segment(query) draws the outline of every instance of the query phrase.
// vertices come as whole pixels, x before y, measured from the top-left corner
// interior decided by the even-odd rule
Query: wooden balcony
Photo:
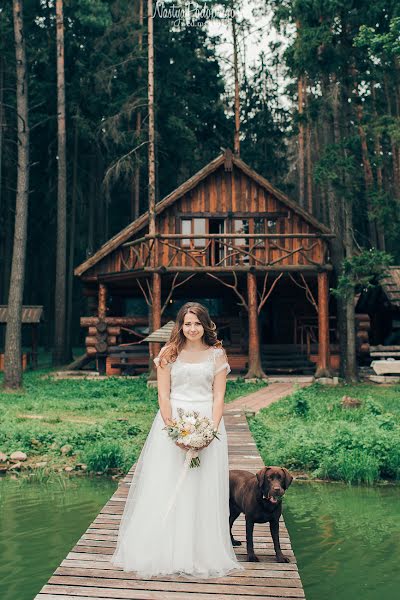
[[[150,271],[167,270],[173,272],[185,271],[190,272],[213,271],[213,272],[258,270],[263,271],[316,271],[331,268],[328,253],[327,238],[334,237],[330,234],[291,233],[285,234],[160,234],[153,236],[148,235],[122,245],[117,260],[117,271]]]

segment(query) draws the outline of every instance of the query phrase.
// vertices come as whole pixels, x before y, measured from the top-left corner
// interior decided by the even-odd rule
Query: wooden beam
[[[329,348],[329,325],[328,288],[328,276],[326,272],[318,273],[318,343],[318,359],[316,377],[326,377],[331,375],[330,369]]]
[[[152,304],[151,311],[152,309],[151,329],[150,334],[161,327],[161,274],[154,271],[152,281]],[[149,379],[156,379],[156,373],[153,360],[158,354],[161,346],[159,342],[154,342],[149,344],[150,353],[150,365],[149,363],[150,370]]]
[[[107,288],[105,284],[101,283],[99,284],[98,297],[98,315],[99,319],[104,319],[107,315]]]
[[[262,369],[260,351],[260,344],[258,322],[257,297],[257,282],[255,274],[249,272],[247,275],[248,310],[249,337],[248,344],[248,361],[249,367],[245,378],[251,378],[258,377],[262,378],[266,376]]]

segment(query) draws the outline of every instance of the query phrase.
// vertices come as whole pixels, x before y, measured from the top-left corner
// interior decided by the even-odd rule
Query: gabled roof
[[[215,171],[224,164],[227,170],[231,170],[233,164],[254,180],[262,187],[272,194],[279,200],[300,216],[307,222],[322,233],[329,234],[331,233],[329,229],[296,203],[288,198],[285,194],[276,188],[266,179],[254,171],[245,163],[228,149],[217,157],[156,204],[156,216],[162,212],[209,175]],[[148,224],[148,211],[143,214],[100,247],[97,252],[75,268],[74,274],[79,276],[99,262],[103,258],[126,241],[130,240],[132,236]]]
[[[165,343],[169,341],[173,327],[175,326],[175,322],[171,320],[160,328],[154,331],[149,335],[141,341],[144,342],[163,342]]]
[[[390,303],[400,309],[400,266],[392,266],[388,268],[385,277],[381,279],[380,283]]]

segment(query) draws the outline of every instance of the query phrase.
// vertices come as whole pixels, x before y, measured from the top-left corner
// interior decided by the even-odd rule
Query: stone
[[[74,468],[70,466],[65,466],[64,469],[65,472],[70,472],[74,470]]]
[[[353,398],[347,395],[343,396],[341,402],[341,406],[344,408],[358,408],[362,405],[362,401],[356,398]]]
[[[20,470],[22,464],[21,462],[17,462],[15,463],[9,467],[9,471],[14,470]]]
[[[73,448],[71,445],[67,444],[60,448],[60,451],[62,455],[67,455],[72,453]]]
[[[0,452],[0,462],[2,463],[6,462],[8,458],[7,454],[6,454],[2,452]]]
[[[42,468],[48,465],[48,461],[39,461],[39,462],[32,464],[32,468]]]
[[[5,473],[7,472],[9,467],[8,466],[8,465],[4,463],[0,463],[0,473]]]
[[[15,451],[17,452],[13,452],[10,456],[10,460],[14,462],[24,461],[27,460],[27,454],[21,451]]]
[[[87,469],[87,465],[83,463],[76,463],[75,466],[75,470],[85,470]]]

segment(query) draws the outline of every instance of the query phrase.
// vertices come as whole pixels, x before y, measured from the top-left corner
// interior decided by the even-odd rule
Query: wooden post
[[[107,286],[104,284],[99,284],[98,297],[98,316],[99,320],[105,319],[107,315]],[[107,348],[102,355],[98,355],[97,360],[97,369],[100,375],[104,375],[106,372],[106,356]]]
[[[105,318],[106,316],[107,293],[107,286],[103,284],[99,284],[98,297],[98,316],[101,320]]]
[[[157,272],[153,272],[152,291],[152,300],[151,323],[151,333],[161,327],[161,275]],[[149,370],[149,379],[152,380],[156,379],[156,373],[153,361],[153,358],[157,356],[160,350],[160,343],[154,342],[150,343]]]
[[[249,332],[248,351],[248,371],[245,378],[253,378],[257,377],[262,378],[266,376],[262,369],[260,351],[260,345],[258,323],[257,296],[257,283],[255,274],[248,272],[247,277],[248,305],[248,328]]]
[[[32,367],[33,369],[37,369],[38,363],[38,324],[34,323],[33,325],[32,323]]]
[[[327,272],[323,271],[323,272],[318,273],[318,353],[318,359],[316,377],[327,377],[331,376],[329,350],[329,320],[328,297],[328,277]]]

